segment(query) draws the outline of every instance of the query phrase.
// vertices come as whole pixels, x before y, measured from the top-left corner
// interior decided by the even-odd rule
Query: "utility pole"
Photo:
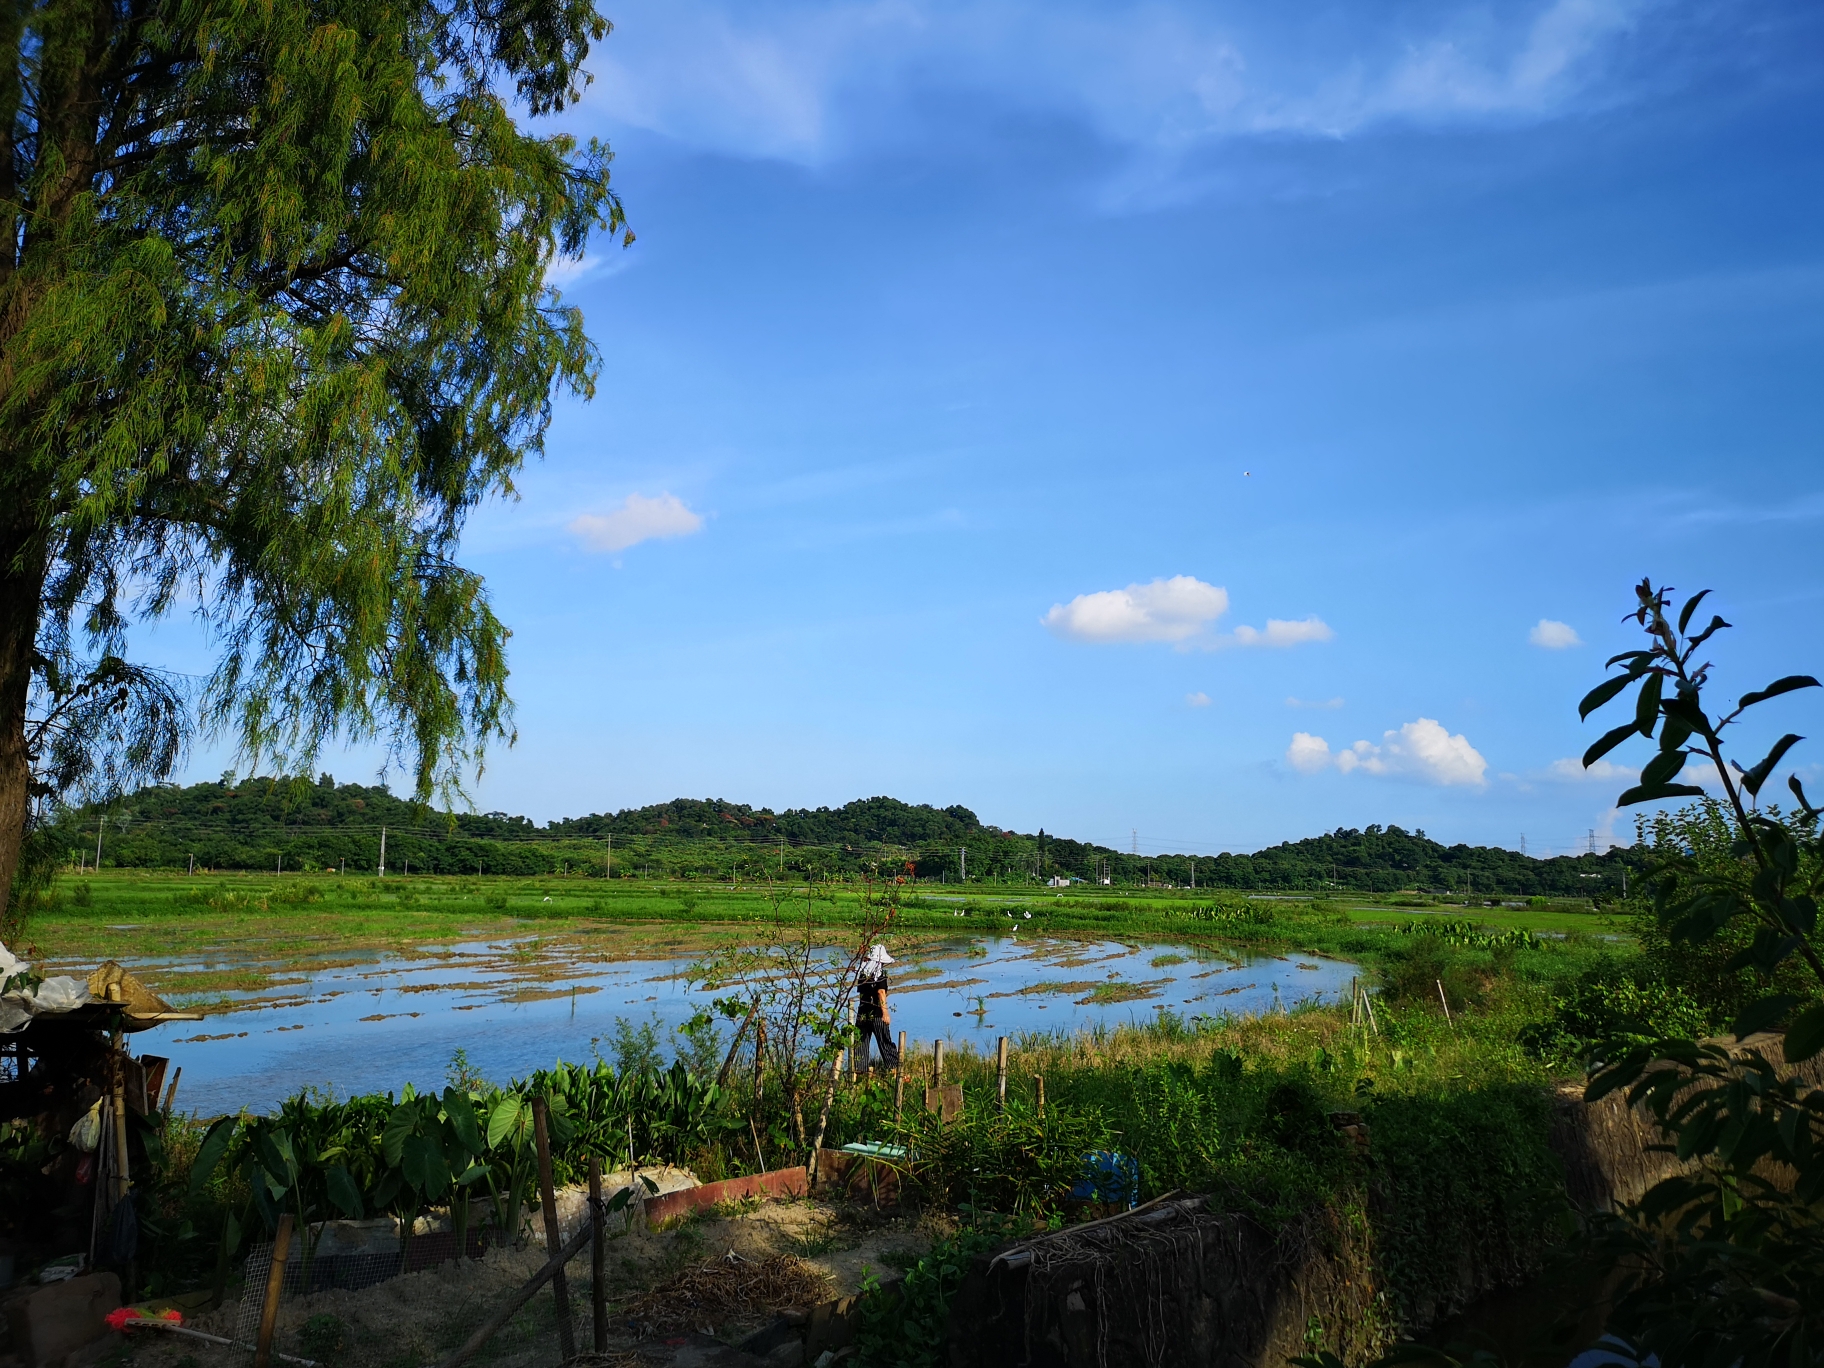
[[[612,879],[612,831],[607,834],[607,858],[605,879]]]
[[[189,862],[188,873],[193,876],[194,872],[194,855],[192,852],[189,856]]]
[[[385,871],[386,828],[383,824],[380,840],[378,870],[377,877],[384,877]]]
[[[966,847],[960,847],[959,852],[961,877],[961,881],[966,883],[966,856],[967,852]]]
[[[1195,883],[1196,861],[1194,856],[1190,863],[1190,887],[1193,892],[1196,886]]]
[[[97,839],[95,871],[98,875],[102,848],[102,833],[105,826],[105,815],[99,818]]]

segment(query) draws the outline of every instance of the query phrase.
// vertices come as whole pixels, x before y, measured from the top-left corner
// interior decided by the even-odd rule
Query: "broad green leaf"
[[[1810,687],[1820,687],[1820,681],[1810,675],[1796,675],[1785,677],[1776,681],[1763,690],[1753,691],[1742,696],[1738,703],[1738,709],[1744,709],[1771,698],[1800,689]]]
[[[407,1182],[428,1200],[436,1200],[449,1187],[451,1179],[449,1168],[439,1147],[425,1136],[413,1135],[405,1138],[400,1168]]]
[[[1677,630],[1680,635],[1684,635],[1691,619],[1698,606],[1711,590],[1705,589],[1692,596],[1686,603],[1680,613],[1677,624]]]
[[[446,1088],[443,1098],[444,1113],[456,1140],[469,1156],[483,1153],[483,1142],[472,1102],[467,1094],[453,1088]]]
[[[417,1120],[417,1108],[412,1102],[403,1102],[393,1109],[382,1135],[382,1150],[386,1163],[393,1168],[401,1165],[404,1141],[414,1131]]]
[[[191,1168],[190,1191],[192,1196],[200,1193],[218,1165],[240,1122],[240,1117],[222,1117],[213,1124],[206,1134]]]
[[[337,1164],[325,1170],[325,1185],[330,1200],[350,1219],[360,1220],[363,1215],[363,1205],[359,1189],[345,1165]]]
[[[1632,722],[1610,730],[1587,749],[1582,758],[1582,764],[1586,769],[1628,738],[1636,734],[1637,728]]]
[[[1810,1006],[1796,1016],[1789,1026],[1784,1041],[1785,1060],[1789,1065],[1813,1058],[1824,1047],[1824,1001]]]
[[[1661,787],[1682,770],[1687,758],[1686,752],[1679,750],[1658,752],[1641,771],[1640,780],[1641,787]]]
[[[1624,674],[1606,680],[1588,693],[1580,703],[1579,710],[1580,719],[1586,719],[1594,711],[1603,706],[1624,690],[1637,677],[1631,674]]]
[[[486,1137],[489,1150],[498,1147],[518,1122],[523,1103],[520,1097],[513,1093],[502,1093],[489,1115]]]
[[[1635,719],[1637,728],[1643,736],[1651,737],[1659,712],[1664,676],[1656,672],[1648,675],[1637,698]]]
[[[1665,719],[1660,731],[1660,750],[1665,751],[1672,751],[1683,747],[1689,739],[1694,729],[1690,722],[1681,715],[1675,715],[1670,707],[1664,707]]]
[[[1732,1034],[1739,1040],[1766,1030],[1784,1020],[1800,999],[1790,994],[1774,994],[1760,999],[1750,1004],[1736,1019],[1731,1028]]]
[[[1773,769],[1789,750],[1804,738],[1794,734],[1785,734],[1773,747],[1766,757],[1743,775],[1743,786],[1751,795],[1756,796]]]
[[[1623,807],[1638,803],[1678,797],[1702,797],[1705,791],[1698,786],[1686,784],[1667,784],[1652,788],[1645,785],[1639,785],[1626,791],[1616,799],[1616,806]]]

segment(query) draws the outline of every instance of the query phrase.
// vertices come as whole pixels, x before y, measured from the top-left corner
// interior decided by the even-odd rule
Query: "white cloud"
[[[1360,771],[1378,775],[1409,778],[1442,786],[1485,787],[1487,762],[1462,734],[1451,735],[1439,722],[1422,717],[1384,734],[1380,745],[1362,739],[1333,756],[1325,739],[1303,732],[1295,733],[1286,753],[1287,762],[1302,772],[1314,773],[1332,764],[1344,774]]]
[[[1564,622],[1542,618],[1529,632],[1528,640],[1532,645],[1547,649],[1559,650],[1580,646],[1583,642],[1574,628]]]
[[[585,104],[617,124],[648,128],[702,149],[819,164],[851,152],[857,142],[918,138],[933,106],[1007,105],[1036,117],[1081,120],[1111,143],[1171,157],[1211,139],[1292,134],[1331,139],[1392,122],[1532,121],[1560,116],[1614,93],[1600,88],[1604,61],[1652,0],[1539,0],[1504,6],[1339,7],[1332,20],[1314,24],[1296,8],[1091,4],[1030,0],[843,0],[804,0],[760,7],[721,0],[622,0],[613,40],[597,50],[598,76]]]
[[[1567,757],[1553,761],[1543,777],[1568,782],[1591,782],[1610,783],[1633,780],[1637,774],[1635,770],[1604,759],[1599,760],[1586,769],[1580,759]]]
[[[1040,622],[1055,634],[1073,640],[1098,643],[1165,641],[1183,643],[1200,634],[1229,608],[1227,591],[1189,576],[1182,575],[1118,589],[1079,595],[1066,604],[1054,604]]]
[[[1285,701],[1286,706],[1297,709],[1341,709],[1345,704],[1344,697],[1338,696],[1325,700],[1304,700],[1291,695]]]
[[[1323,738],[1304,732],[1297,732],[1293,736],[1286,752],[1286,762],[1301,773],[1315,773],[1330,766],[1332,759],[1328,744]]]
[[[1334,637],[1335,632],[1315,615],[1299,621],[1268,619],[1264,630],[1244,625],[1236,627],[1230,639],[1235,646],[1284,648],[1308,642],[1328,641]]]
[[[1200,691],[1187,693],[1185,700],[1189,706],[1198,708],[1211,706],[1212,701],[1207,693]]]
[[[567,523],[567,529],[590,551],[619,552],[645,541],[685,536],[701,531],[704,519],[671,493],[662,493],[652,499],[634,492],[618,507],[603,515],[582,514]]]

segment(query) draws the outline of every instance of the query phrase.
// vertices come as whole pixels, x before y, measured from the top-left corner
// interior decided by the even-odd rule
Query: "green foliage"
[[[1484,1287],[1516,1284],[1537,1271],[1545,1250],[1566,1236],[1569,1217],[1561,1166],[1545,1140],[1550,1124],[1549,1103],[1538,1089],[1508,1086],[1422,1097],[1386,1097],[1364,1109],[1372,1137],[1373,1160],[1385,1200],[1376,1206],[1373,1221],[1378,1259],[1406,1323],[1415,1323],[1457,1303],[1462,1287],[1465,1251],[1482,1266]]]
[[[1742,846],[1726,803],[1708,796],[1678,810],[1657,812],[1641,820],[1641,839],[1645,849],[1643,886],[1651,895],[1633,919],[1633,928],[1654,974],[1699,1002],[1714,1022],[1726,1025],[1769,990],[1802,995],[1815,980],[1810,967],[1795,955],[1783,959],[1769,974],[1750,962],[1758,927],[1757,920],[1738,916],[1718,926],[1700,940],[1686,933],[1682,891],[1700,885],[1727,888],[1737,901],[1752,897],[1755,863]],[[1816,889],[1821,875],[1815,818],[1800,812],[1789,814],[1769,803],[1757,815],[1783,828],[1798,856],[1797,887]],[[1824,934],[1815,928],[1805,937],[1812,948],[1824,948]]]
[[[454,560],[466,515],[541,447],[555,382],[587,395],[599,364],[579,317],[546,281],[555,259],[580,256],[592,230],[624,228],[602,146],[522,131],[513,118],[561,109],[587,80],[581,63],[608,25],[587,0],[535,0],[519,5],[151,0],[129,16],[51,0],[13,15],[0,106],[10,143],[0,265],[0,699],[0,789],[16,813],[32,798],[114,792],[173,768],[199,704],[205,726],[231,732],[248,754],[310,762],[323,744],[376,741],[409,772],[418,795],[451,794],[488,739],[510,737],[504,637],[479,577]],[[132,627],[182,610],[201,616],[219,653],[203,686],[125,660]],[[0,908],[10,895],[24,830],[0,830]]]
[[[864,1279],[856,1346],[860,1362],[870,1368],[933,1368],[945,1360],[950,1302],[976,1257],[1026,1231],[1018,1225],[988,1212],[971,1212],[972,1219],[953,1235],[938,1241],[908,1269],[897,1286],[884,1293],[871,1273]]]
[[[330,1313],[318,1313],[307,1318],[299,1330],[298,1342],[304,1356],[323,1363],[336,1363],[351,1347],[348,1328],[340,1318]]]
[[[1539,1057],[1563,1065],[1578,1063],[1600,1048],[1613,1050],[1616,1042],[1632,1046],[1663,1037],[1693,1038],[1711,1032],[1715,1019],[1682,987],[1649,973],[1632,977],[1609,968],[1588,973],[1565,992],[1554,995],[1547,1016],[1520,1029],[1518,1042]]]
[[[447,1086],[441,1094],[368,1095],[341,1102],[301,1094],[286,1101],[275,1115],[222,1117],[205,1134],[188,1171],[192,1197],[229,1175],[247,1195],[245,1211],[222,1231],[229,1254],[254,1222],[270,1230],[287,1210],[302,1229],[322,1220],[392,1214],[408,1220],[435,1203],[452,1205],[458,1230],[467,1229],[469,1201],[478,1192],[488,1193],[496,1227],[504,1238],[513,1238],[537,1177],[532,1097],[547,1099],[554,1175],[560,1184],[583,1181],[589,1156],[633,1156],[642,1161],[680,1162],[694,1149],[718,1138],[731,1124],[717,1087],[683,1067],[619,1072],[600,1062],[593,1067],[561,1064],[504,1088]]]
[[[879,881],[907,871],[917,880],[955,882],[961,873],[958,851],[966,848],[970,887],[984,882],[1033,883],[1034,873],[1091,876],[1102,861],[1117,884],[1189,891],[1193,856],[1140,857],[1047,834],[1019,834],[981,823],[966,807],[940,809],[876,797],[832,809],[771,811],[715,800],[687,800],[539,824],[506,813],[437,813],[379,787],[292,778],[240,780],[141,789],[110,808],[128,819],[117,836],[110,826],[109,860],[122,866],[186,868],[192,854],[203,868],[270,870],[281,852],[287,869],[376,869],[381,825],[387,828],[389,869],[408,861],[414,873],[534,875],[564,871],[602,877],[609,871],[607,841],[612,837],[615,878],[641,875],[738,880],[838,876]],[[1375,826],[1285,844],[1252,854],[1196,858],[1196,891],[1341,887],[1366,894],[1416,886],[1486,896],[1502,891],[1591,898],[1619,892],[1629,851],[1541,860],[1492,847],[1443,846],[1419,833]],[[1274,921],[1270,903],[1172,904],[1172,915],[1241,932]],[[57,827],[62,855],[72,858],[86,829],[91,849],[97,809],[75,809]],[[1117,898],[1085,899],[1078,890],[1066,901],[1097,910],[1120,912],[1128,905]]]
[[[1586,1095],[1592,1100],[1625,1088],[1630,1104],[1646,1107],[1685,1168],[1658,1182],[1636,1203],[1595,1224],[1595,1249],[1612,1260],[1620,1285],[1609,1326],[1641,1359],[1650,1356],[1666,1368],[1817,1364],[1824,1346],[1824,1093],[1775,1065],[1757,1048],[1739,1050],[1667,1036],[1639,1044],[1605,1046]],[[1749,969],[1771,993],[1740,1005],[1733,1028],[1738,1040],[1783,1023],[1785,1063],[1803,1061],[1824,1048],[1824,962],[1816,937],[1824,858],[1815,810],[1795,775],[1787,782],[1800,807],[1792,818],[1758,806],[1759,793],[1799,738],[1788,733],[1750,768],[1725,760],[1724,735],[1750,707],[1819,682],[1797,674],[1741,696],[1733,712],[1712,716],[1702,705],[1711,665],[1695,663],[1704,641],[1729,625],[1718,616],[1694,636],[1688,632],[1704,592],[1686,601],[1673,623],[1670,591],[1641,582],[1635,615],[1650,644],[1609,661],[1623,668],[1582,700],[1584,717],[1637,685],[1633,721],[1614,728],[1586,751],[1586,766],[1636,734],[1660,745],[1618,805],[1705,794],[1693,785],[1673,782],[1690,758],[1709,763],[1725,798],[1657,822],[1651,881],[1661,963],[1688,945],[1704,956],[1691,979],[1712,1006],[1737,1007],[1744,985],[1731,977]]]

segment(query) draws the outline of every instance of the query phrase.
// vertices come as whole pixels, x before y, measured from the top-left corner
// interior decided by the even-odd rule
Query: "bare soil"
[[[793,1255],[824,1275],[827,1299],[858,1292],[866,1269],[884,1274],[887,1254],[916,1255],[927,1249],[938,1230],[921,1217],[816,1201],[788,1200],[702,1214],[669,1230],[612,1229],[606,1242],[611,1354],[630,1362],[713,1362],[715,1344],[732,1345],[773,1320],[775,1309],[758,1305],[667,1340],[641,1341],[625,1313],[645,1292],[688,1269],[728,1258],[759,1262],[781,1255]],[[458,1260],[357,1291],[329,1291],[283,1303],[276,1346],[283,1353],[319,1359],[338,1368],[419,1368],[439,1362],[542,1265],[542,1248],[493,1249],[481,1259]],[[543,1289],[470,1363],[491,1368],[550,1368],[561,1360],[554,1296]],[[125,1359],[139,1368],[242,1368],[249,1355],[187,1338],[140,1330],[129,1342]],[[587,1249],[567,1269],[576,1347],[585,1352],[593,1346],[590,1298],[591,1257]],[[192,1328],[232,1337],[241,1311],[236,1302],[185,1320]],[[323,1336],[340,1331],[341,1349],[327,1353]]]

